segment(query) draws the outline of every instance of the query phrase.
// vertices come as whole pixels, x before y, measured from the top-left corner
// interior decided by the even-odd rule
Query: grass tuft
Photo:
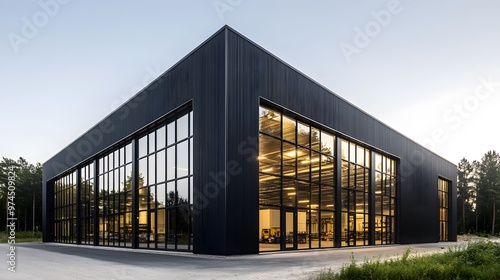
[[[365,261],[358,265],[354,262],[354,258],[351,255],[351,262],[341,268],[340,272],[334,273],[330,270],[321,272],[316,280],[323,280],[378,279],[404,280],[409,279],[498,279],[500,274],[500,243],[488,241],[481,241],[479,242],[469,243],[466,247],[462,246],[456,246],[443,253],[417,257],[410,257],[411,250],[407,249],[401,258],[381,261],[380,258]]]
[[[42,242],[42,232],[34,232],[34,233],[30,231],[17,231],[15,237],[15,242],[17,243],[38,242]],[[9,236],[6,231],[1,231],[0,234],[0,243],[7,243],[9,239],[8,240]]]

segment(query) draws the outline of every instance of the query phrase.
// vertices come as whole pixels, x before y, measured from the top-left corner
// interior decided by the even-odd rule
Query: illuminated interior
[[[439,222],[440,226],[440,241],[448,241],[448,232],[449,200],[449,182],[445,180],[440,178],[438,181],[438,194],[439,202],[440,220]]]
[[[281,110],[260,106],[259,117],[259,228],[260,252],[293,249],[307,249],[350,246],[370,245],[370,228],[374,238],[374,244],[394,244],[396,185],[395,161],[381,154],[373,152],[361,145],[337,137],[329,131],[316,127],[290,115],[282,114]],[[341,205],[335,205],[336,183],[336,155],[341,156],[340,185]],[[370,194],[374,195],[374,213],[370,212]],[[335,211],[339,211],[340,221],[335,221]],[[340,151],[336,150],[336,141],[340,141]],[[341,233],[335,234],[336,222]],[[370,180],[373,173],[375,180],[372,186]],[[371,163],[373,155],[375,162]]]

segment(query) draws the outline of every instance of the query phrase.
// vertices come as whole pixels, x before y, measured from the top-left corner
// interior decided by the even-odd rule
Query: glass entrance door
[[[283,215],[282,220],[283,222],[282,229],[284,229],[282,232],[282,250],[292,250],[297,249],[297,213],[295,209],[291,208],[284,208],[282,214]]]

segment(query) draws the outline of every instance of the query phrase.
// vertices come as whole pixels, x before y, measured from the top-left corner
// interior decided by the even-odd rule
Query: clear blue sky
[[[254,0],[160,1],[125,1],[40,0],[36,1],[0,0],[0,156],[12,158],[25,157],[30,162],[44,162],[54,155],[188,53],[225,24],[230,26],[312,78],[390,126],[455,163],[462,157],[478,161],[486,151],[494,149],[500,152],[500,134],[497,123],[500,118],[500,1],[431,1],[392,0],[362,1],[258,1]]]

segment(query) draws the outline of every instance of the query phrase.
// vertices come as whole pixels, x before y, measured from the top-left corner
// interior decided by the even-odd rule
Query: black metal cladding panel
[[[54,242],[54,227],[52,226],[45,226],[49,224],[53,225],[54,219],[54,211],[45,211],[45,209],[54,209],[54,201],[52,196],[49,197],[50,194],[53,194],[53,183],[47,183],[46,180],[43,180],[42,187],[42,224],[43,234],[42,238],[43,242]]]
[[[228,184],[227,191],[227,232],[228,254],[250,254],[259,252],[259,235],[258,231],[259,225],[259,217],[258,192],[259,188],[258,173],[258,121],[259,103],[258,96],[266,90],[267,70],[267,61],[251,56],[246,49],[249,45],[237,44],[238,39],[233,33],[229,32],[228,41],[228,56],[227,71],[228,75],[227,98],[227,179]]]
[[[224,96],[225,84],[225,41],[224,32],[222,32],[209,42],[200,57],[198,64],[191,66],[205,78],[193,83],[194,90],[197,94],[194,100],[194,114],[195,118],[194,127],[194,186],[195,190],[194,203],[195,222],[194,227],[194,253],[226,255],[226,213],[225,182],[215,175],[220,171],[225,171],[225,100]],[[211,66],[203,69],[199,69],[199,64]]]
[[[45,183],[62,172],[103,151],[178,107],[193,99],[194,119],[194,190],[194,217],[195,253],[218,254],[225,254],[225,200],[224,191],[212,192],[207,193],[204,187],[214,182],[210,172],[216,170],[224,170],[224,138],[224,68],[224,34],[221,30],[151,84],[139,94],[107,117],[102,121],[48,161],[43,166],[43,175]],[[52,197],[47,192],[44,201],[44,213],[49,213]],[[44,227],[51,226],[44,223]]]
[[[250,192],[258,193],[258,164],[256,160],[247,162],[247,154],[243,154],[237,149],[237,145],[258,136],[258,110],[251,108],[257,106],[260,96],[335,130],[399,157],[402,178],[399,188],[399,230],[400,242],[407,243],[438,241],[439,236],[438,227],[439,212],[437,198],[437,176],[444,176],[456,186],[456,166],[434,154],[337,96],[235,32],[229,29],[228,45],[228,159],[235,159],[243,169],[241,175],[232,177],[228,190],[228,236],[247,236],[248,240],[258,240],[258,233],[245,234],[258,222],[258,197]],[[241,251],[248,252],[255,252],[257,244],[249,243]],[[455,222],[450,221],[450,240],[455,239],[456,231],[452,226]],[[242,246],[238,240],[229,239],[230,248]],[[245,224],[239,219],[240,215],[246,217]],[[455,211],[451,211],[451,219],[456,219]],[[456,193],[452,193],[452,197],[456,197]],[[252,211],[254,216],[247,211]]]

